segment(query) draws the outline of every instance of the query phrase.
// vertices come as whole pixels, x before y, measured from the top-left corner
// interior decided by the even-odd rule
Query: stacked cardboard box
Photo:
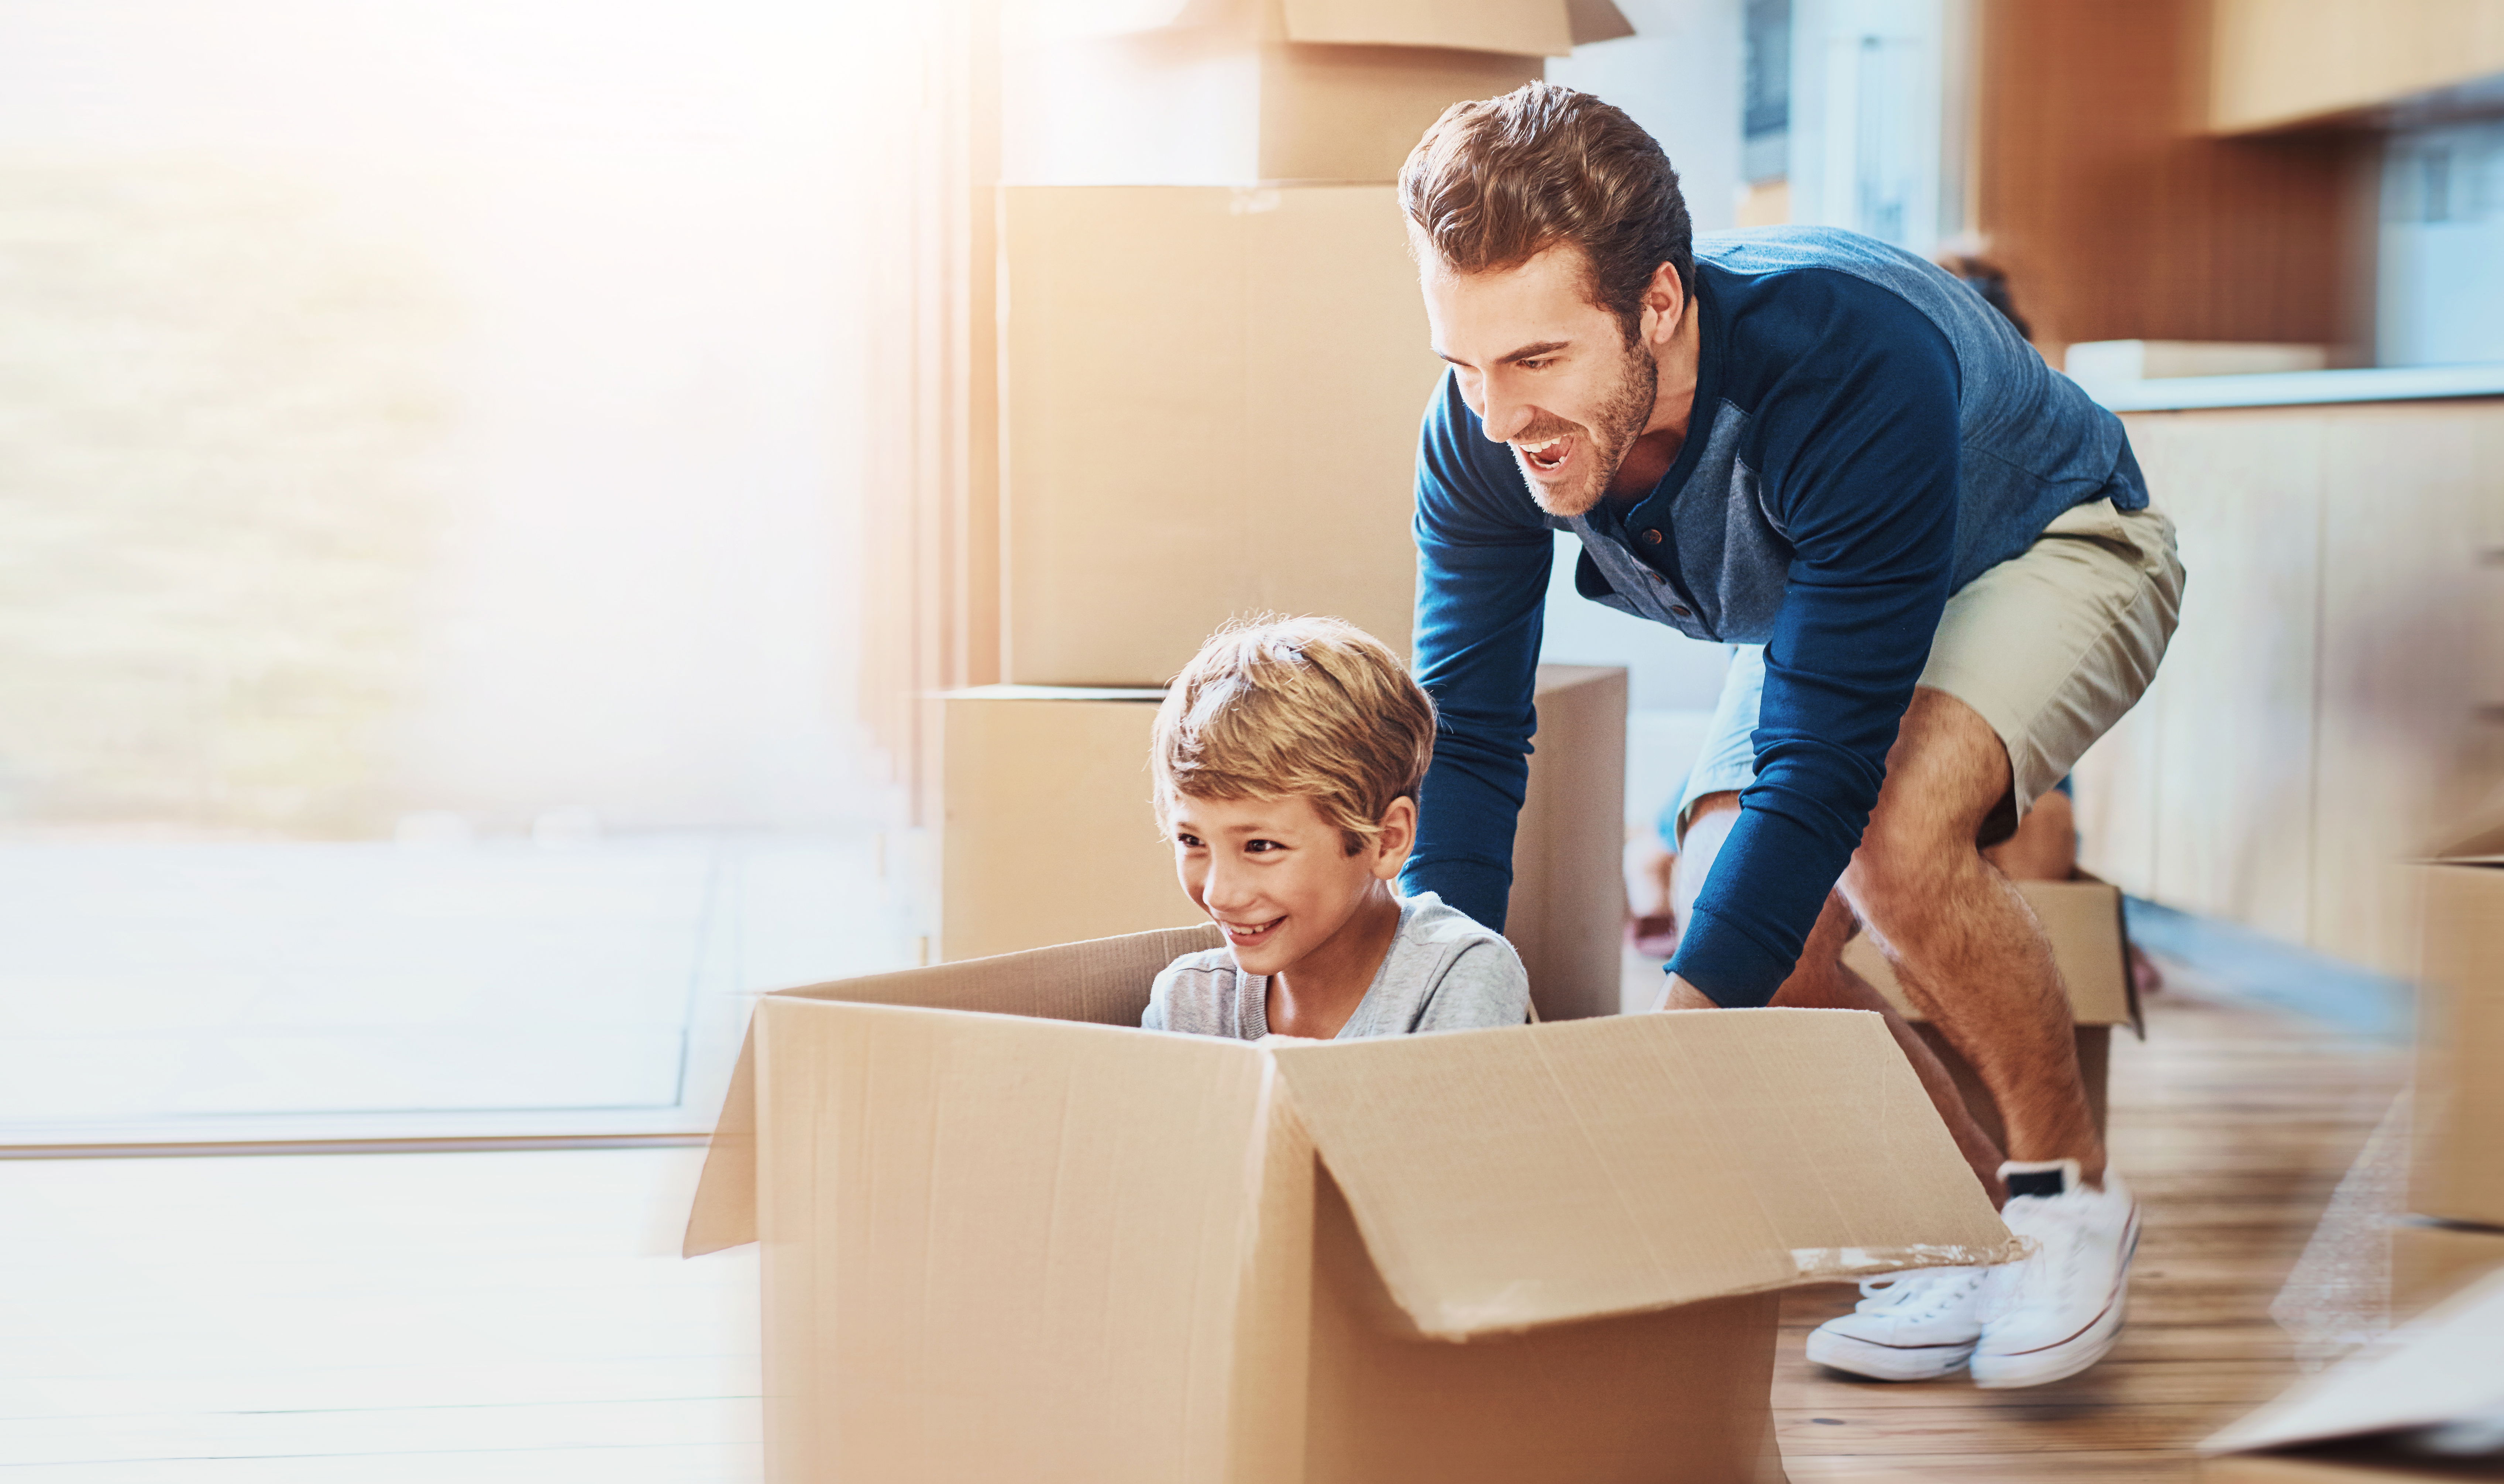
[[[1541,76],[1546,56],[1633,32],[1609,0],[1133,0],[1125,6],[1032,6],[1033,23],[1011,40],[1003,74],[1004,102],[1018,125],[1004,142],[1004,167],[1011,180],[1055,184],[1231,184],[1248,181],[1388,182],[1426,126],[1451,102],[1505,93]]]
[[[941,958],[954,961],[1191,922],[1200,915],[1178,885],[1171,855],[1154,821],[1147,759],[1157,690],[994,686],[952,694],[944,702]],[[1618,1008],[1621,823],[1627,678],[1620,668],[1542,666],[1535,696],[1539,719],[1528,795],[1517,831],[1508,934],[1524,959],[1543,1019],[1612,1014]]]
[[[2026,880],[2015,883],[2044,929],[2072,1006],[2078,1058],[2098,1131],[2105,1127],[2111,1037],[2116,1026],[2141,1027],[2139,1007],[2128,965],[2128,946],[2120,891],[2109,884],[2082,874],[2068,881]],[[1920,1012],[1876,946],[1863,934],[1848,945],[1843,962],[1865,979],[1915,1025],[1953,1076],[1977,1122],[1996,1141],[2005,1143],[1999,1107],[1968,1060]]]
[[[1884,1028],[1867,1015],[1780,1010],[1610,1018],[1446,1035],[1281,1047],[1131,1031],[1159,966],[1215,939],[1207,927],[1138,935],[788,991],[762,1002],[714,1137],[686,1234],[690,1256],[762,1238],[767,1478],[1302,1484],[1580,1484],[1631,1479],[1780,1480],[1768,1404],[1779,1289],[1926,1261],[1997,1260],[2009,1241]]]
[[[943,708],[941,958],[955,960],[1191,920],[1150,813],[1144,761],[1155,693],[1226,620],[1267,612],[1339,615],[1408,653],[1416,562],[1409,533],[1416,430],[1439,376],[1391,179],[1423,130],[1449,104],[1516,88],[1576,44],[1632,33],[1608,0],[1139,0],[1115,6],[1037,7],[1007,48],[999,238],[1003,685],[950,696]],[[1520,838],[1513,920],[1543,1014],[1561,1018],[1615,1010],[1624,684],[1621,673],[1547,673],[1542,682],[1543,730]]]

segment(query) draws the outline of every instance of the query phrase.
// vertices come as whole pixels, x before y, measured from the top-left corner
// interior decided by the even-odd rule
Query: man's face
[[[1490,439],[1509,443],[1537,504],[1560,518],[1582,514],[1595,506],[1652,416],[1658,380],[1658,362],[1646,344],[1627,345],[1617,317],[1589,300],[1582,251],[1559,244],[1513,269],[1474,274],[1456,273],[1423,251],[1422,283],[1434,351],[1456,367],[1461,392]]]

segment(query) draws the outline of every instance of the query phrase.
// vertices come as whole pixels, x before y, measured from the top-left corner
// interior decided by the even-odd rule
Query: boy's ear
[[[1384,813],[1374,843],[1378,853],[1373,871],[1378,879],[1388,881],[1397,880],[1414,846],[1418,812],[1413,799],[1404,796],[1395,800]]]

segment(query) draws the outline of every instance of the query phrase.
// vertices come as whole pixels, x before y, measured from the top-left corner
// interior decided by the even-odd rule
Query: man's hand
[[[1690,984],[1678,976],[1669,974],[1661,999],[1654,1007],[1655,1011],[1720,1009],[1719,1005]]]

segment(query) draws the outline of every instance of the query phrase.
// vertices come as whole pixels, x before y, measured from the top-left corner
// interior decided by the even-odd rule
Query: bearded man
[[[1979,850],[2000,841],[2148,686],[2174,626],[2182,579],[2170,523],[2154,509],[2119,421],[2059,376],[1977,293],[1918,257],[1837,228],[1782,227],[1693,237],[1675,173],[1658,145],[1620,111],[1571,89],[1539,84],[1445,112],[1405,164],[1400,190],[1444,379],[1425,417],[1416,492],[1417,669],[1442,716],[1415,852],[1403,881],[1501,928],[1534,717],[1532,695],[1554,531],[1580,540],[1577,591],[1614,608],[1734,649],[1714,730],[1680,802],[1681,869],[1702,873],[1662,999],[1666,1009],[1780,1004],[1880,1012],[2031,1258],[1991,1269],[1931,1269],[1865,1285],[1862,1303],[1810,1337],[1811,1359],[1872,1378],[1919,1380],[1967,1367],[1981,1386],[2041,1385],[2093,1365],[2118,1335],[2139,1212],[2105,1158],[2075,1056],[2069,1003],[2039,923]],[[2001,1111],[2008,1147],[1994,1149],[1925,1045],[1838,955],[1865,927],[1925,1014],[1972,1064]]]

